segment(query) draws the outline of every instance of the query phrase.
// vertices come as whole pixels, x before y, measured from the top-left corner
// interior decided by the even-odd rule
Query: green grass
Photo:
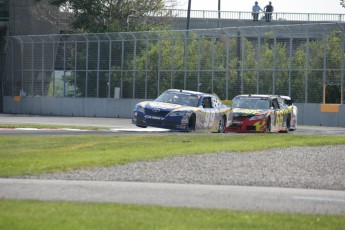
[[[252,134],[234,135],[226,134],[222,135],[212,134],[190,134],[179,133],[159,136],[157,135],[94,135],[62,136],[4,135],[0,136],[0,176],[5,177],[26,174],[38,174],[49,172],[65,171],[88,167],[107,166],[161,158],[186,154],[194,154],[211,153],[225,151],[229,151],[242,152],[294,146],[307,146],[326,145],[345,144],[345,136],[284,135],[275,134],[271,135],[261,134],[250,135]]]
[[[327,136],[263,134],[224,135],[208,134],[177,134],[159,136],[153,135],[92,135],[70,136],[48,136],[4,135],[0,136],[0,176],[5,177],[23,174],[38,174],[46,172],[66,171],[73,169],[121,164],[125,164],[130,162],[154,159],[185,154],[198,154],[225,151],[234,151],[244,155],[246,151],[251,151],[294,146],[312,146],[345,144],[345,137],[339,136]],[[240,211],[209,209],[178,208],[154,206],[140,206],[119,204],[93,203],[0,200],[0,229],[125,229],[250,229],[343,229],[345,225],[345,217],[338,215],[313,215]]]
[[[119,204],[93,203],[60,202],[23,201],[5,200],[0,200],[0,229],[52,229],[71,229],[75,230],[80,229],[161,229],[187,230],[218,229],[257,229],[255,230],[277,229],[281,230],[288,229],[310,229],[314,230],[323,229],[344,229],[345,224],[345,220],[344,216],[336,215],[316,215],[294,214],[272,213],[207,209],[181,208],[177,208],[154,206],[140,206]]]

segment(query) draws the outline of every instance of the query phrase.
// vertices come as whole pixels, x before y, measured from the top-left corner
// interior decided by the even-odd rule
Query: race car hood
[[[259,109],[249,109],[237,108],[233,108],[232,111],[233,116],[236,117],[250,117],[254,116],[258,114],[263,114],[267,113],[267,110]]]
[[[140,103],[142,107],[149,109],[153,109],[154,108],[163,110],[168,111],[174,110],[183,107],[180,105],[176,104],[164,103],[160,102],[156,102],[152,101],[153,102],[144,102]]]
[[[181,111],[188,113],[197,109],[196,107],[184,106],[176,104],[167,103],[159,102],[150,101],[146,102],[142,102],[137,105],[139,105],[144,109],[144,113],[150,115],[155,116],[164,117],[174,112]]]

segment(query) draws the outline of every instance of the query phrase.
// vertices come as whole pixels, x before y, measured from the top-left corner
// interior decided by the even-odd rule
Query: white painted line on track
[[[13,130],[28,131],[62,131],[60,130],[67,131],[88,131],[90,130],[78,129],[61,128],[0,128],[0,130],[9,131]]]
[[[320,197],[304,196],[293,196],[293,199],[302,200],[318,201],[327,202],[345,202],[345,199],[341,199],[328,197]]]
[[[128,129],[111,129],[112,132],[170,132],[172,131],[168,129],[152,128],[130,128]]]

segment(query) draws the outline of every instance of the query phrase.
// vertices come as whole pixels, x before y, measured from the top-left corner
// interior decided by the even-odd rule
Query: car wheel
[[[287,130],[290,130],[291,124],[291,115],[288,115],[286,122],[286,126]]]
[[[295,131],[296,130],[296,126],[291,127],[291,114],[290,116],[290,122],[289,131]],[[295,121],[294,123],[296,123]]]
[[[187,132],[190,132],[195,131],[195,127],[196,119],[194,114],[193,113],[189,119],[188,125],[187,128]]]
[[[226,126],[226,116],[222,116],[222,117],[219,122],[218,134],[219,133],[224,133]]]
[[[266,129],[266,133],[271,132],[271,119],[269,116],[267,119]]]
[[[135,125],[138,127],[143,128],[147,128],[147,126],[139,125]]]

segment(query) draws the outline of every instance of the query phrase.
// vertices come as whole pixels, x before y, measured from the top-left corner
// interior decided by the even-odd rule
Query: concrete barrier
[[[4,96],[4,105],[3,112],[10,114],[23,114],[40,115],[63,116],[97,117],[99,117],[131,118],[133,113],[134,106],[139,102],[144,101],[144,99],[118,99],[96,98],[83,98],[31,97],[20,97]],[[298,124],[301,125],[324,126],[339,127],[345,127],[345,105],[339,105],[325,106],[321,104],[305,103],[296,103],[298,110]]]
[[[46,97],[20,97],[18,101],[18,96],[14,97],[8,96],[4,96],[4,107],[3,112],[10,114],[23,114],[40,115],[63,116],[97,117],[131,118],[134,107],[137,103],[144,100],[136,99],[115,99],[93,98],[68,98]]]
[[[308,103],[295,103],[298,108],[298,123],[302,125],[322,126],[341,127],[345,127],[345,105],[337,105],[327,106],[326,110],[324,104]],[[334,107],[338,107],[338,109],[334,109]]]

